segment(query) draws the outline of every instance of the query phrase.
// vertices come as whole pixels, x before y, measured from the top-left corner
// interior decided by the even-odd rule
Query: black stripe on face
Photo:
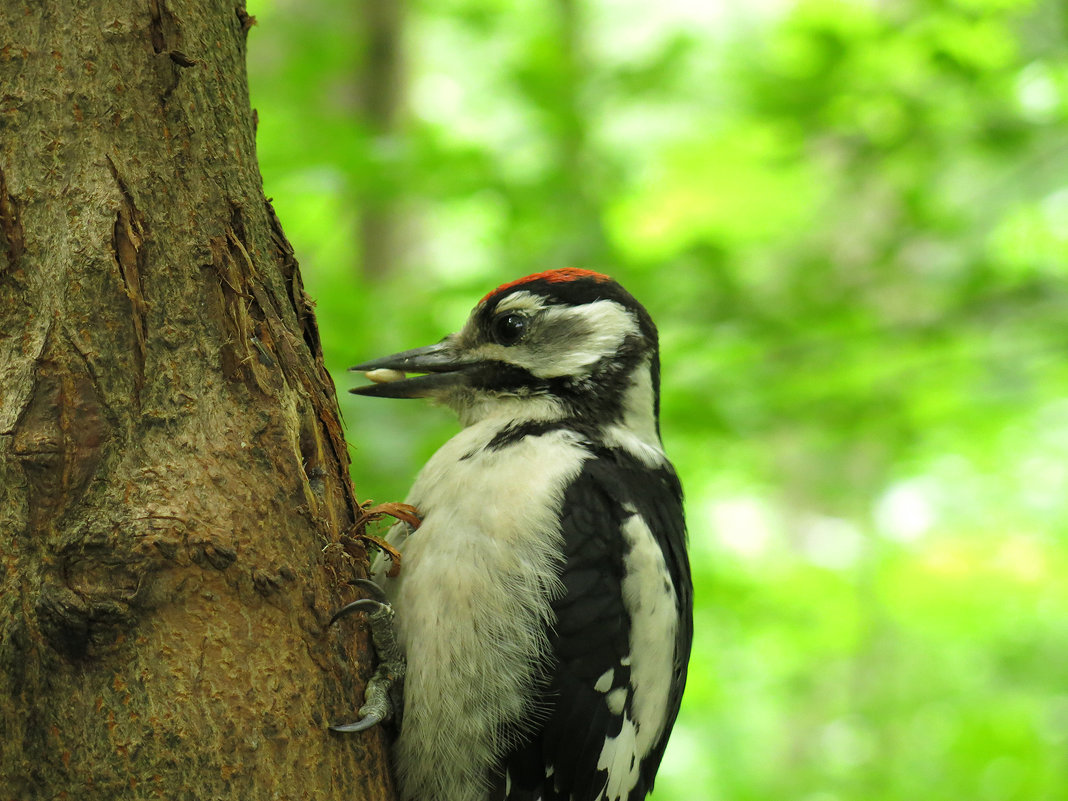
[[[541,394],[551,391],[551,382],[545,379],[539,378],[523,367],[507,362],[494,360],[483,362],[468,370],[467,375],[467,384],[471,389],[505,395],[510,394]]]

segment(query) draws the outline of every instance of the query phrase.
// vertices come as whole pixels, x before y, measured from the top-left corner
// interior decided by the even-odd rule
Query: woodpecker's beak
[[[354,372],[365,372],[374,383],[350,389],[350,393],[366,396],[393,398],[413,398],[434,396],[465,382],[465,370],[477,364],[459,358],[454,348],[447,340],[435,344],[406,351],[358,364],[349,369]],[[423,373],[412,377],[406,377],[405,373]]]

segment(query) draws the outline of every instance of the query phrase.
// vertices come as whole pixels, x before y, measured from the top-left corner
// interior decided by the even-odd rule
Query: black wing
[[[545,723],[509,754],[493,779],[492,801],[598,801],[609,777],[607,769],[598,766],[605,738],[618,736],[631,709],[630,624],[624,608],[622,585],[626,547],[621,527],[634,513],[641,516],[658,542],[676,592],[679,621],[675,645],[675,661],[663,733],[637,765],[628,801],[640,801],[650,791],[681,701],[692,634],[692,588],[686,552],[681,487],[670,465],[652,471],[621,450],[598,449],[568,490],[563,501],[562,528],[566,561],[561,575],[566,591],[553,605],[557,623],[550,635],[555,661],[544,691]]]

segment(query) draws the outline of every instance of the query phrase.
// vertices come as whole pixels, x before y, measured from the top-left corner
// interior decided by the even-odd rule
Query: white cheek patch
[[[620,304],[605,299],[574,308],[546,308],[537,323],[538,329],[535,333],[537,344],[536,352],[523,350],[518,362],[539,378],[552,378],[567,375],[581,375],[600,359],[615,352],[627,336],[639,334],[636,320]]]

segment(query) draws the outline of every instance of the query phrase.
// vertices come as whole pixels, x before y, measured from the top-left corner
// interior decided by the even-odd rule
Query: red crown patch
[[[563,283],[583,279],[591,279],[601,282],[605,282],[613,280],[609,276],[589,270],[577,268],[563,268],[530,275],[502,285],[488,293],[479,303],[484,303],[490,298],[498,294],[528,283],[539,281],[545,281],[551,283]]]

